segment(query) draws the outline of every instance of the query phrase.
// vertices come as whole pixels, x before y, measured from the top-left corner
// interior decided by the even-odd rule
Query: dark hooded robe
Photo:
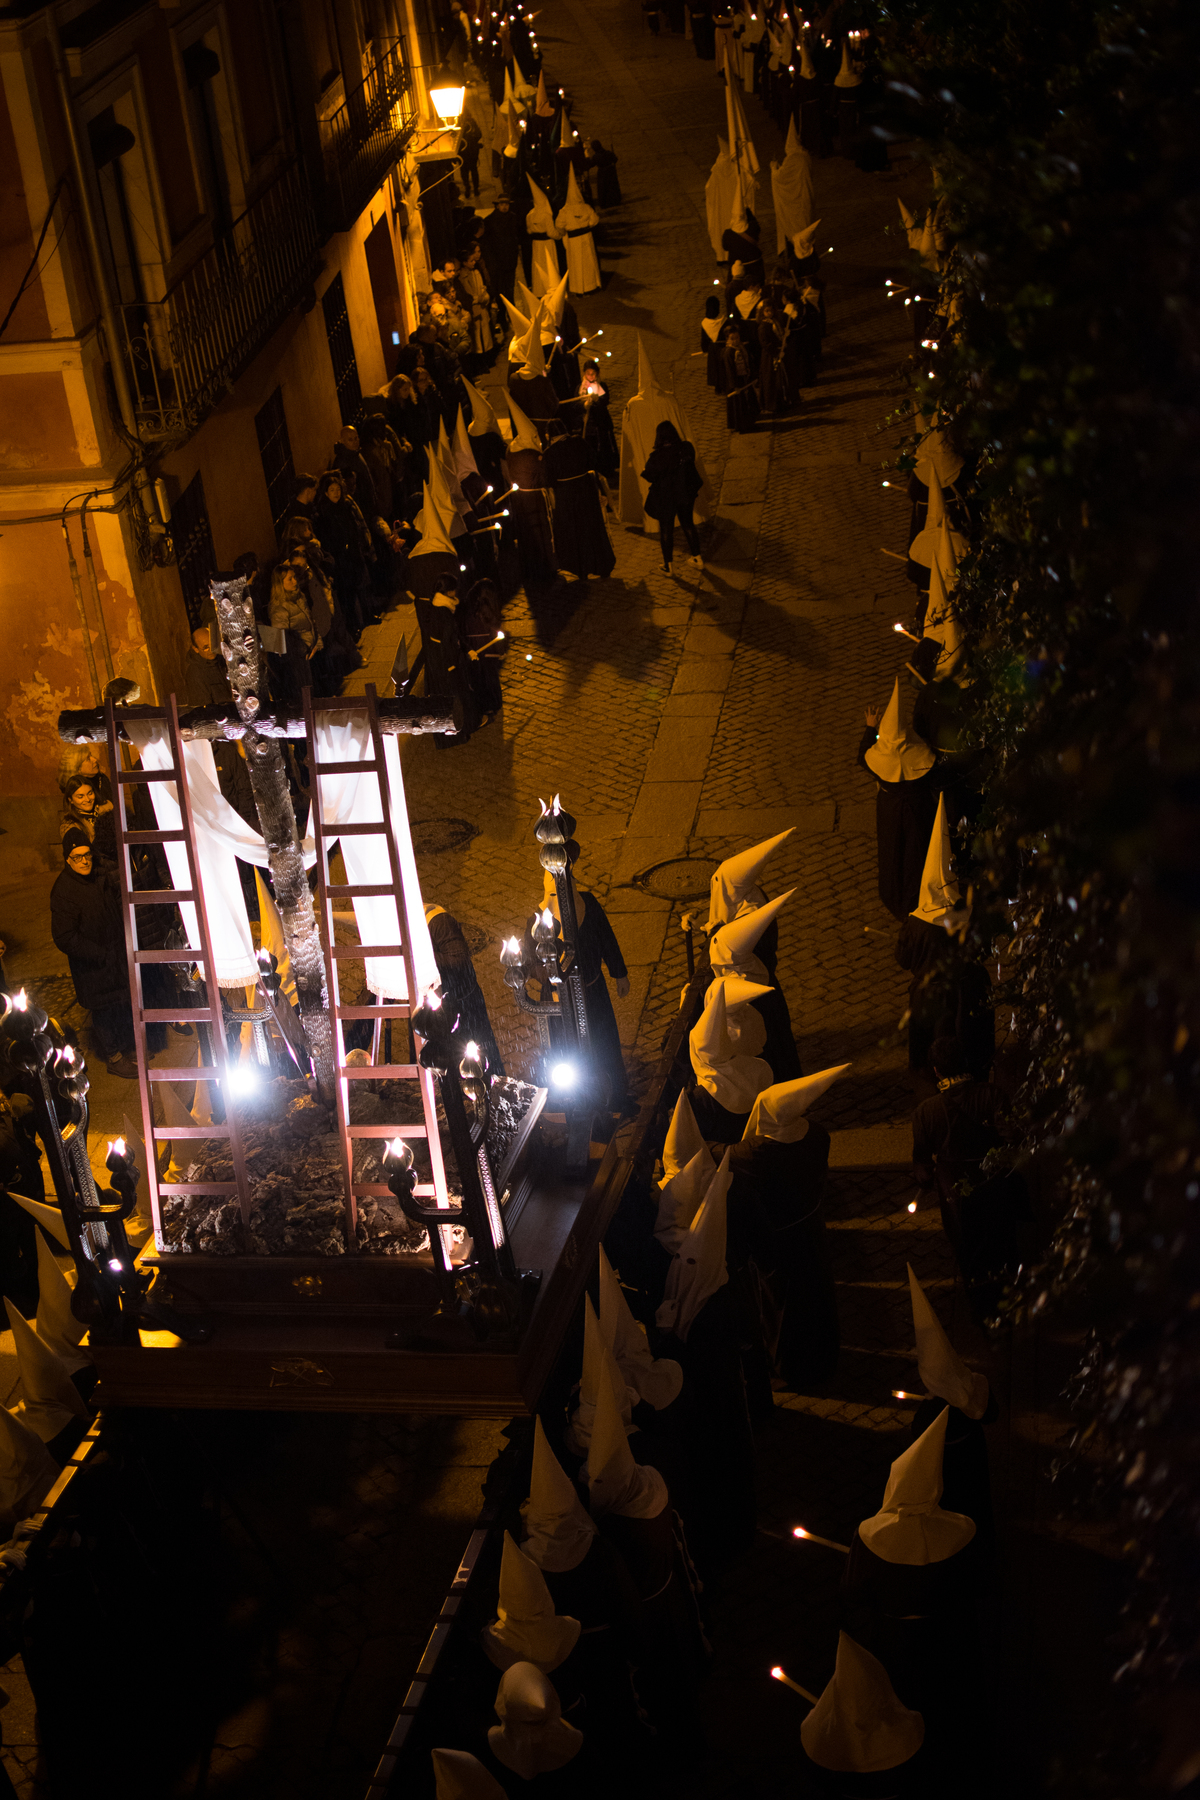
[[[861,739],[856,760],[877,783],[876,820],[879,898],[896,918],[904,921],[919,905],[922,875],[943,785],[943,772],[938,764],[913,780],[885,781],[872,771],[864,758],[878,736],[876,729],[868,726]]]
[[[553,490],[555,543],[558,565],[584,580],[591,575],[606,579],[615,565],[615,555],[606,528],[597,477],[589,462],[583,436],[559,436],[551,439],[542,459]]]

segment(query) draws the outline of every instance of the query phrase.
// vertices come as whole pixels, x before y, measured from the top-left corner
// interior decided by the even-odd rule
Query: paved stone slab
[[[706,620],[691,626],[685,635],[683,653],[685,658],[695,657],[732,656],[736,648],[737,630],[735,625],[713,624]]]
[[[838,803],[837,829],[840,834],[864,834],[874,838],[876,834],[876,803],[873,798],[851,803]]]
[[[688,839],[686,833],[677,832],[648,836],[631,833],[623,840],[620,856],[612,875],[613,885],[629,881],[645,870],[664,861],[686,857],[688,853]]]
[[[751,472],[727,475],[721,491],[722,508],[762,502],[766,497],[768,469],[764,466]]]
[[[700,692],[721,692],[727,687],[733,665],[732,659],[707,658],[680,663],[672,688],[672,695]]]
[[[703,739],[691,739],[655,747],[647,761],[646,777],[647,783],[670,782],[702,782],[711,752],[711,729]]]
[[[717,690],[674,692],[662,703],[663,722],[670,720],[711,718],[714,722],[720,712],[723,700],[723,694]]]
[[[797,837],[813,837],[834,832],[836,813],[835,802],[830,801],[802,807],[703,808],[697,820],[696,838],[701,839],[735,837],[752,841],[795,827]]]
[[[846,1170],[878,1168],[906,1169],[911,1167],[912,1149],[912,1127],[907,1121],[900,1124],[884,1124],[866,1128],[831,1131],[830,1167]]]
[[[628,967],[655,964],[661,954],[667,926],[667,917],[665,913],[624,909],[623,902],[624,889],[611,895],[605,909],[612,924]]]
[[[701,783],[698,779],[689,781],[670,780],[643,783],[630,821],[629,832],[631,836],[664,838],[669,834],[690,834],[700,796]]]

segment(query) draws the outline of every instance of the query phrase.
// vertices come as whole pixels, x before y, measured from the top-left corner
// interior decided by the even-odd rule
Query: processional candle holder
[[[539,1019],[549,1086],[563,1095],[568,1128],[567,1173],[578,1176],[586,1170],[596,1117],[608,1098],[595,1062],[583,978],[579,968],[575,892],[569,847],[577,825],[556,794],[549,808],[542,802],[542,812],[535,830],[541,866],[554,879],[559,918],[547,907],[538,913],[529,932],[534,959],[528,960],[520,938],[510,937],[500,950],[505,982],[512,989],[519,1008]],[[551,1018],[561,1021],[565,1043],[561,1062],[552,1067]],[[539,978],[543,997],[536,1002],[528,995],[527,982]]]
[[[167,1329],[193,1342],[203,1342],[212,1333],[205,1320],[185,1319],[150,1294],[154,1276],[138,1269],[124,1226],[136,1207],[138,1179],[135,1157],[122,1138],[110,1143],[106,1166],[114,1180],[103,1193],[97,1190],[87,1150],[90,1082],[83,1051],[67,1041],[59,1026],[21,992],[3,995],[0,1036],[9,1063],[23,1072],[78,1274],[71,1304],[75,1317],[87,1324],[93,1342],[137,1345],[139,1323],[150,1329]]]
[[[462,1189],[462,1202],[448,1207],[428,1203],[415,1195],[416,1177],[412,1148],[400,1138],[390,1141],[384,1154],[389,1186],[408,1218],[427,1230],[441,1299],[440,1314],[462,1324],[477,1342],[518,1343],[530,1315],[541,1278],[540,1272],[517,1269],[485,1145],[489,1114],[488,1085],[479,1048],[472,1041],[459,1056],[451,1035],[459,1021],[432,990],[410,1017],[412,1029],[422,1042],[418,1060],[437,1077]],[[462,1264],[451,1266],[441,1232],[448,1225],[463,1225],[471,1240],[471,1256]],[[474,1104],[474,1119],[468,1115],[465,1096],[469,1094]],[[397,1334],[394,1347],[406,1347]]]

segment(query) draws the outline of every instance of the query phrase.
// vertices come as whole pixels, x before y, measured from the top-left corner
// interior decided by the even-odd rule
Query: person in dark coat
[[[715,30],[712,5],[708,3],[694,3],[688,6],[690,17],[693,43],[696,55],[700,60],[715,60]]]
[[[503,1076],[505,1071],[466,939],[458,921],[447,909],[436,903],[429,903],[424,908],[444,1000],[451,1012],[457,1011],[459,1021],[453,1028],[453,1040],[459,1048],[472,1041],[478,1046],[488,1076]]]
[[[696,466],[694,445],[682,439],[670,420],[663,420],[656,429],[653,449],[640,476],[650,484],[644,504],[645,514],[657,520],[664,573],[672,574],[674,526],[678,518],[693,564],[702,566],[699,537],[693,518],[695,500],[703,484]]]
[[[615,933],[601,904],[594,894],[575,886],[577,965],[583,981],[595,1070],[608,1087],[607,1108],[614,1112],[625,1112],[629,1102],[627,1078],[622,1055],[618,1026],[604,977],[605,967],[614,983],[618,998],[629,995],[629,976]],[[558,916],[556,891],[552,877],[547,872],[541,905]],[[555,1052],[565,1048],[564,1028],[560,1019],[551,1019],[551,1042]],[[529,964],[537,966],[532,950],[532,927],[535,919],[532,915],[526,925],[526,953]],[[568,842],[568,852],[573,863],[580,853],[577,841]]]
[[[604,521],[597,476],[589,465],[586,447],[582,435],[570,435],[551,424],[543,460],[554,497],[554,528],[557,565],[586,581],[590,574],[605,579],[615,566],[615,556]]]
[[[903,921],[919,906],[921,879],[942,788],[942,773],[935,752],[913,729],[902,724],[902,696],[898,677],[885,711],[868,707],[856,760],[877,782],[876,815],[879,898],[892,914]]]
[[[292,485],[292,493],[279,524],[280,531],[294,517],[313,519],[318,486],[318,477],[302,473],[294,478]]]
[[[783,360],[783,338],[775,308],[765,300],[759,307],[757,333],[759,352],[759,386],[763,413],[770,415],[787,410],[790,402],[786,370]]]
[[[355,494],[357,502],[365,517],[372,523],[381,510],[369,466],[362,454],[358,431],[353,426],[344,426],[333,449],[329,465],[344,472],[353,471],[356,477]],[[281,526],[281,543],[285,542],[284,527]],[[311,518],[311,508],[301,516]],[[314,479],[313,496],[315,501],[316,484]]]
[[[741,432],[753,430],[757,422],[759,411],[758,395],[749,355],[738,330],[731,325],[724,334],[725,388],[727,425],[729,430]]]
[[[521,239],[520,220],[516,217],[510,196],[503,194],[497,196],[494,207],[483,220],[482,246],[488,269],[498,293],[511,299],[521,253]]]
[[[516,490],[504,497],[517,538],[522,580],[550,581],[557,572],[555,545],[550,519],[549,485],[540,444],[535,449],[536,429],[527,421],[519,428],[507,455],[508,468]]]
[[[592,360],[584,364],[578,392],[582,400],[581,406],[583,435],[593,466],[608,481],[616,480],[619,469],[619,451],[609,405],[609,389],[600,377],[599,365]]]
[[[459,559],[446,530],[446,522],[425,517],[423,536],[409,555],[407,578],[414,599],[424,654],[426,691],[432,696],[451,699],[458,734],[452,738],[438,736],[438,745],[465,742],[478,722],[478,708],[459,620],[461,568]],[[426,488],[426,515],[432,504]]]
[[[503,641],[496,642],[501,627],[502,604],[495,580],[485,576],[473,582],[461,604],[459,611],[459,626],[461,638],[468,657],[469,673],[482,722],[486,723],[499,712],[502,705],[500,670],[505,648]]]
[[[346,495],[343,481],[338,471],[328,471],[320,479],[314,525],[323,549],[332,560],[331,583],[351,635],[357,640],[366,624],[375,618],[368,581],[368,573],[355,512]]]
[[[601,209],[622,204],[622,194],[616,168],[618,160],[614,151],[607,149],[597,140],[591,140],[591,157],[595,171],[596,206]]]
[[[91,844],[82,830],[72,827],[63,839],[64,868],[53,884],[50,897],[52,938],[57,948],[66,955],[78,1003],[91,1012],[93,1031],[112,1074],[136,1080],[137,1072],[120,885],[115,869],[96,867]]]
[[[784,330],[783,361],[791,393],[795,397],[800,387],[813,385],[816,381],[820,346],[820,316],[818,307],[799,294],[784,303]]]

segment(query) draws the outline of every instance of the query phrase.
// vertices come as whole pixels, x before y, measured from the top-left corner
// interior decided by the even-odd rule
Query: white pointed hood
[[[549,1446],[539,1416],[535,1421],[534,1444],[530,1494],[522,1509],[526,1533],[523,1547],[527,1556],[542,1570],[564,1572],[577,1568],[586,1556],[598,1529],[584,1509],[573,1484]]]
[[[759,1135],[783,1143],[798,1142],[806,1135],[808,1128],[807,1113],[812,1104],[832,1086],[852,1065],[848,1063],[828,1068],[812,1075],[777,1084],[765,1090],[756,1098],[744,1134],[744,1138]]]
[[[929,1395],[943,1400],[974,1420],[979,1420],[987,1409],[990,1393],[989,1381],[982,1373],[970,1370],[954,1349],[910,1264],[907,1268],[918,1358],[918,1374]]]
[[[486,1767],[468,1752],[449,1748],[434,1748],[431,1753],[436,1783],[435,1800],[506,1800],[505,1791]]]
[[[446,554],[454,557],[457,566],[458,554],[452,541],[450,511],[445,506],[439,507],[428,481],[423,485],[424,503],[417,521],[421,534],[419,541],[409,553],[410,557],[431,554]],[[436,459],[430,458],[431,470]]]
[[[678,1363],[670,1359],[656,1359],[651,1352],[646,1333],[631,1312],[621,1287],[601,1245],[599,1249],[599,1327],[615,1361],[620,1375],[639,1397],[657,1410],[662,1410],[677,1398],[683,1384],[683,1371]]]
[[[586,1473],[591,1511],[597,1517],[610,1513],[621,1517],[651,1519],[659,1516],[668,1503],[668,1492],[663,1478],[657,1469],[636,1465],[619,1409],[614,1382],[610,1380],[602,1383],[588,1452]]]
[[[814,254],[814,240],[816,232],[822,221],[818,218],[804,228],[793,233],[791,239],[794,255],[799,262],[805,260]]]
[[[0,1519],[16,1523],[36,1510],[58,1478],[59,1470],[39,1436],[13,1412],[0,1406]]]
[[[430,461],[430,487],[437,501],[448,500],[453,508],[460,509],[466,506],[455,457],[444,419],[439,417],[438,439]]]
[[[688,1038],[692,1064],[699,1085],[728,1111],[737,1114],[748,1113],[757,1094],[772,1083],[772,1070],[761,1058],[735,1055],[729,1034],[723,985],[717,985]]]
[[[959,884],[953,873],[950,839],[945,807],[945,796],[943,792],[939,797],[938,807],[922,874],[919,903],[911,915],[936,924],[961,905]]]
[[[88,1412],[62,1362],[38,1337],[9,1299],[5,1296],[5,1308],[13,1336],[24,1397],[16,1416],[44,1442],[48,1442],[75,1419],[87,1420]]]
[[[890,700],[879,725],[876,743],[866,750],[864,760],[868,768],[882,781],[894,783],[904,780],[916,780],[934,767],[936,760],[935,752],[914,732],[910,734],[901,723],[901,701],[899,680],[897,676]]]
[[[740,235],[747,235],[749,231],[749,222],[747,216],[744,196],[740,180],[734,191],[728,223],[730,229]],[[731,268],[731,274],[735,275],[739,272],[741,265]]]
[[[801,33],[798,42],[798,46],[801,62],[801,68],[800,73],[803,80],[812,81],[817,79],[816,71],[809,50],[806,33]]]
[[[917,447],[915,472],[919,480],[928,484],[928,469],[933,468],[943,489],[953,486],[963,467],[963,460],[950,443],[943,428],[936,423],[938,415],[929,418],[918,412],[914,419],[923,434]]]
[[[789,124],[785,142],[785,158],[796,152],[804,150],[797,127],[794,112],[789,117]]]
[[[852,88],[861,84],[862,77],[853,64],[850,53],[849,42],[848,38],[843,40],[842,59],[840,68],[833,85],[838,88]]]
[[[760,165],[750,132],[744,109],[742,94],[736,81],[726,80],[727,129],[732,160],[739,165],[745,177],[749,178],[759,174]]]
[[[947,1407],[918,1439],[892,1463],[880,1512],[859,1525],[859,1535],[867,1548],[887,1563],[920,1566],[942,1562],[961,1551],[975,1537],[976,1523],[965,1515],[944,1511],[938,1503],[943,1490],[943,1451],[949,1413]]]
[[[506,400],[513,427],[513,436],[507,447],[509,452],[533,450],[540,455],[542,451],[542,444],[538,433],[532,422],[509,393]]]
[[[563,150],[571,150],[574,146],[575,136],[565,104],[561,109],[560,116],[560,137],[558,149]]]
[[[961,660],[963,652],[963,637],[944,578],[939,557],[935,554],[931,565],[929,598],[921,637],[936,641],[940,647],[934,671],[939,678],[952,675]]]
[[[902,1766],[914,1757],[924,1741],[925,1727],[921,1714],[905,1708],[898,1700],[884,1666],[844,1632],[840,1632],[834,1675],[800,1726],[800,1740],[811,1762],[830,1771],[854,1773],[881,1772]]]
[[[38,1267],[38,1299],[36,1330],[38,1338],[62,1363],[68,1374],[90,1365],[93,1359],[79,1348],[88,1327],[71,1312],[72,1287],[41,1232],[36,1232]]]
[[[555,287],[542,297],[541,303],[543,314],[543,333],[548,334],[551,342],[562,326],[568,292],[569,273],[564,273]]]
[[[776,217],[777,253],[782,254],[789,239],[812,224],[815,218],[815,198],[812,159],[801,143],[793,120],[789,128],[786,154],[782,162],[771,164],[771,185]]]
[[[547,236],[556,236],[553,211],[548,198],[544,191],[530,178],[529,184],[533,197],[533,205],[526,216],[526,230],[531,234]]]
[[[736,917],[743,901],[750,900],[760,906],[765,899],[758,887],[758,877],[773,852],[794,833],[795,827],[791,827],[721,862],[711,878],[708,923],[709,930]]]
[[[926,523],[910,544],[908,554],[911,560],[927,568],[933,561],[945,511],[944,494],[936,465],[933,461],[918,459],[915,471],[919,480],[924,482],[928,490],[927,514]]]
[[[519,1662],[530,1662],[546,1674],[566,1660],[578,1641],[582,1627],[577,1619],[557,1615],[541,1569],[504,1531],[497,1619],[483,1630],[480,1643],[493,1665],[504,1670]]]
[[[528,331],[531,321],[538,304],[537,299],[531,295],[528,309],[520,307],[509,300],[507,296],[500,295],[507,312],[514,339],[520,341]]]
[[[452,446],[456,470],[460,483],[467,475],[479,473],[467,430],[463,410],[460,404],[458,409]]]
[[[502,1676],[494,1707],[501,1724],[488,1730],[489,1746],[496,1759],[526,1781],[566,1766],[583,1746],[583,1734],[562,1719],[558,1695],[547,1677],[531,1663],[519,1661]]]
[[[717,973],[738,973],[751,980],[764,981],[767,977],[765,967],[753,953],[755,946],[765,931],[795,892],[793,888],[760,906],[740,913],[732,920],[721,925],[710,940],[709,949],[710,962]]]
[[[670,1256],[676,1254],[700,1206],[716,1166],[706,1145],[702,1144],[700,1148],[685,1166],[670,1179],[661,1183],[657,1217],[653,1234]]]
[[[494,410],[482,391],[475,386],[463,376],[461,380],[472,408],[472,416],[468,429],[469,436],[478,437],[492,433],[500,436],[499,424]]]
[[[762,1015],[752,1003],[774,990],[770,985],[752,981],[738,975],[718,975],[706,992],[705,1003],[711,998],[714,986],[721,985],[725,994],[727,1028],[734,1056],[760,1057],[766,1043],[767,1029]]]
[[[631,1413],[639,1395],[628,1386],[618,1367],[603,1333],[589,1296],[584,1294],[584,1341],[579,1400],[566,1435],[567,1444],[581,1456],[586,1455],[591,1441],[601,1392],[610,1385],[617,1400],[623,1425],[628,1433],[634,1430]]]
[[[527,327],[520,340],[515,343],[516,355],[510,354],[510,360],[519,362],[522,366],[519,371],[520,379],[534,379],[545,375],[545,365],[542,345],[543,321],[543,303],[539,300]]]
[[[582,196],[573,165],[569,168],[567,197],[555,221],[561,231],[590,230],[599,223],[599,216]]]
[[[637,397],[641,398],[664,393],[655,375],[641,332],[637,332],[638,354],[638,384]]]
[[[726,1259],[727,1223],[727,1195],[733,1177],[728,1148],[709,1184],[703,1201],[668,1270],[663,1301],[655,1315],[658,1326],[671,1331],[685,1344],[692,1326],[709,1298],[728,1282]]]
[[[538,304],[538,298],[518,275],[513,281],[513,298],[517,306],[525,317],[526,325],[531,318]]]
[[[698,1151],[705,1149],[705,1141],[696,1122],[686,1091],[681,1089],[672,1116],[662,1151],[663,1179],[660,1185],[664,1186],[692,1160]]]
[[[59,1208],[28,1198],[10,1190],[8,1195],[37,1222],[45,1227],[65,1249],[71,1248],[68,1231]],[[165,1087],[170,1084],[157,1084]]]

